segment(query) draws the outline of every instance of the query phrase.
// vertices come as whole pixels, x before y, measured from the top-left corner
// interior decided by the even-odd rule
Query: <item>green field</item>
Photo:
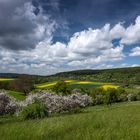
[[[8,95],[9,95],[15,98],[16,99],[21,101],[26,99],[26,97],[23,93],[14,91],[7,91]]]
[[[115,88],[119,87],[110,83],[100,82],[83,81],[71,80],[65,80],[65,81],[72,89],[80,87],[85,88],[93,88],[102,87],[106,89],[109,88]],[[40,84],[34,86],[38,89],[45,89],[53,87],[57,82],[58,81],[53,81],[55,82],[49,82],[41,84]]]
[[[128,102],[130,103],[125,103],[115,104],[110,107],[104,106],[100,106],[92,107],[85,109],[84,109],[83,113],[62,115],[51,117],[44,119],[37,120],[21,121],[19,119],[7,117],[5,118],[0,117],[0,139],[3,140],[140,140],[140,102]]]

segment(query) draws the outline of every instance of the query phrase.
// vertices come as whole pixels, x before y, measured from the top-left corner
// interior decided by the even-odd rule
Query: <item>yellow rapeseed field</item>
[[[101,85],[99,86],[103,87],[103,89],[107,90],[109,88],[115,88],[115,89],[119,87],[114,85],[113,85],[110,83],[99,82],[89,81],[84,81],[70,80],[69,79],[64,81],[70,85],[74,84],[78,86],[79,85]],[[58,81],[53,81],[55,82],[49,82],[41,84],[36,85],[37,88],[42,89],[53,87],[57,82]]]
[[[108,88],[112,88],[116,89],[120,86],[112,85],[104,85],[102,86],[104,90],[107,90]]]
[[[77,82],[77,84],[93,84],[93,82],[85,81],[81,81]]]
[[[15,80],[13,78],[0,78],[0,81],[6,81]]]

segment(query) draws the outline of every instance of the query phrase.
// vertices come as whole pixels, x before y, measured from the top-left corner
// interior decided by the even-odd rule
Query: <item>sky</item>
[[[22,73],[42,75],[50,75],[58,72],[82,69],[102,69],[140,66],[140,0],[0,0],[0,73]]]

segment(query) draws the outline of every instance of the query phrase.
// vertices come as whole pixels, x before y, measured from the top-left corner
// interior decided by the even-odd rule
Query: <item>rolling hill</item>
[[[31,75],[33,78],[36,84],[38,84],[46,82],[57,81],[61,79],[67,80],[68,79],[78,80],[95,81],[105,82],[120,83],[126,86],[129,85],[140,85],[140,67],[132,67],[128,68],[120,68],[112,69],[94,70],[91,69],[79,70],[64,72],[62,72],[51,75],[44,76],[36,75]],[[24,74],[8,73],[0,73],[0,77],[13,78],[17,78]]]

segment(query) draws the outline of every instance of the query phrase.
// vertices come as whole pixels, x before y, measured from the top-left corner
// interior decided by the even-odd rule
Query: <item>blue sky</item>
[[[0,72],[28,73],[33,74],[46,75],[56,73],[62,71],[66,71],[78,69],[101,69],[121,67],[129,67],[140,66],[140,1],[138,0],[67,0],[11,0],[0,0],[0,59]]]

